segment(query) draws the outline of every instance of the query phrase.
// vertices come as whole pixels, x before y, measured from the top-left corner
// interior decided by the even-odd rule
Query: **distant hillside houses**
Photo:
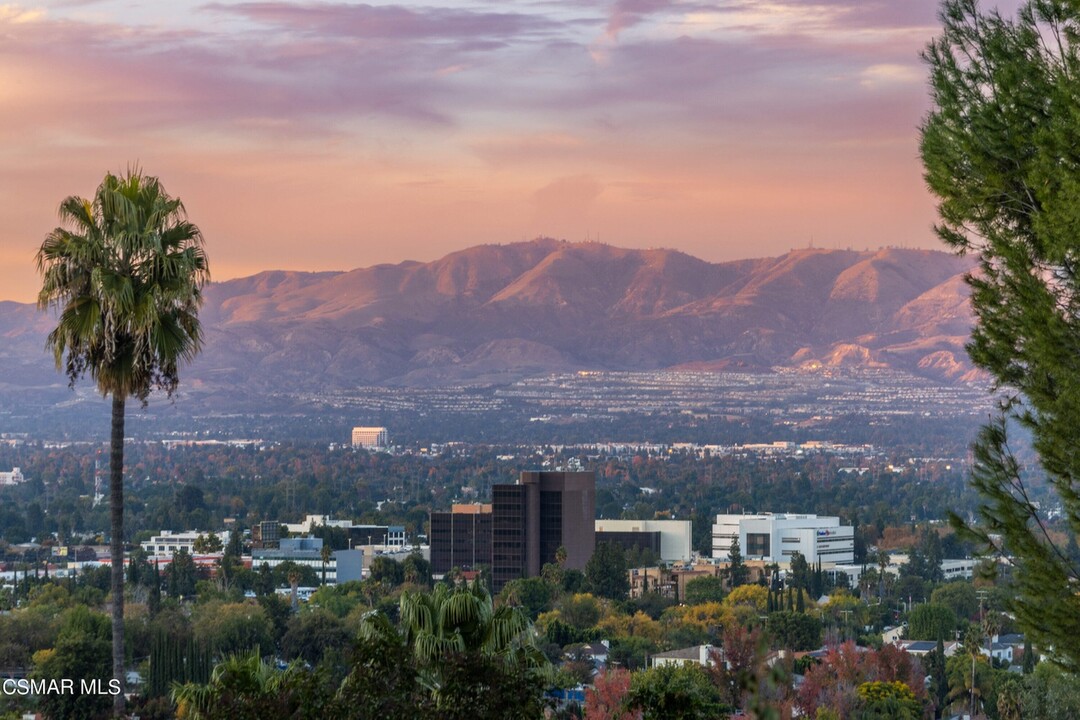
[[[26,479],[19,467],[14,467],[12,471],[8,472],[0,472],[0,486],[13,486],[23,483]]]

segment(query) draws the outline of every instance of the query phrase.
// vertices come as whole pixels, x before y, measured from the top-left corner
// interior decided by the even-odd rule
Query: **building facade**
[[[493,517],[491,504],[454,504],[450,512],[431,512],[430,517],[429,538],[432,573],[437,576],[444,575],[454,567],[464,570],[475,570],[492,564],[492,523]]]
[[[0,486],[11,486],[20,484],[24,482],[25,478],[19,467],[14,467],[12,471],[8,472],[0,472]]]
[[[512,579],[538,576],[544,563],[555,562],[557,549],[564,547],[567,555],[565,567],[582,571],[595,550],[595,475],[591,472],[545,472],[522,472],[517,484],[497,484],[492,487],[492,573],[493,585],[496,592]]]
[[[205,533],[197,530],[180,532],[174,532],[166,530],[159,535],[151,537],[148,541],[143,542],[141,546],[149,555],[169,555],[177,553],[182,549],[189,554],[195,554],[194,546],[197,540],[201,536],[215,535],[220,541],[223,548],[227,546],[229,542],[231,531],[209,532]]]
[[[669,563],[680,562],[690,562],[692,558],[692,521],[670,520],[595,520],[596,542],[615,542],[626,548],[633,547],[653,549],[661,561]]]
[[[389,446],[388,432],[386,427],[353,427],[351,437],[351,443],[353,448],[364,448],[368,449],[379,448],[384,448]]]
[[[252,549],[252,568],[258,570],[264,563],[271,569],[287,561],[312,568],[321,578],[324,569],[322,555],[323,542],[321,538],[308,537],[281,539],[277,548]],[[364,554],[361,549],[334,550],[325,566],[326,580],[328,584],[362,580]]]
[[[723,561],[729,560],[729,550],[734,539],[738,538],[742,555],[745,559],[784,564],[790,563],[792,557],[797,551],[811,564],[821,563],[825,565],[851,564],[854,560],[854,531],[852,527],[841,525],[838,517],[819,516],[810,514],[763,513],[739,515],[718,515],[713,526],[713,558]]]

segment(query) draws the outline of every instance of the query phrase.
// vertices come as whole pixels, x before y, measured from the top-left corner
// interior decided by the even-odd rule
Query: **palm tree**
[[[256,650],[246,655],[231,655],[215,667],[207,684],[186,683],[173,685],[172,698],[177,706],[177,716],[186,720],[199,720],[212,716],[242,719],[253,718],[287,717],[294,708],[295,701],[289,687],[301,677],[300,661],[294,661],[281,672],[261,659]]]
[[[182,202],[168,195],[157,178],[145,176],[137,168],[120,177],[107,173],[91,200],[71,195],[59,207],[61,225],[47,235],[35,258],[44,282],[38,296],[38,307],[58,311],[58,322],[45,343],[72,384],[88,373],[104,396],[111,396],[110,482],[113,675],[124,686],[123,599],[123,463],[125,408],[128,396],[138,398],[144,405],[152,390],[162,390],[170,397],[178,385],[178,365],[193,358],[201,347],[201,328],[196,314],[202,302],[201,288],[210,278],[200,230],[187,220]],[[117,694],[113,710],[123,713],[124,694]]]
[[[330,561],[332,557],[332,551],[330,546],[325,540],[321,549],[320,554],[322,562],[322,584],[326,585],[326,573],[327,565]]]
[[[520,608],[505,606],[495,609],[490,595],[479,583],[453,588],[441,583],[430,593],[405,591],[400,598],[400,623],[405,642],[411,649],[421,671],[421,678],[438,705],[443,684],[443,664],[454,656],[470,654],[491,658],[510,667],[526,669],[546,668],[549,662],[534,644],[532,624]],[[398,632],[380,612],[370,612],[364,616],[359,637],[366,639],[381,638]]]

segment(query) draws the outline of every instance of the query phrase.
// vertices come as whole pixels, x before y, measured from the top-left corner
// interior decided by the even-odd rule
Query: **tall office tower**
[[[483,566],[491,567],[492,533],[492,506],[488,504],[453,504],[451,512],[430,512],[429,543],[432,574],[443,575],[455,567],[464,570],[476,570]]]
[[[497,593],[508,581],[523,577],[537,577],[545,563],[555,562],[558,547],[564,547],[567,553],[566,568],[583,570],[595,548],[595,475],[591,472],[555,472],[522,472],[517,484],[497,484],[492,487],[492,576],[494,589]]]

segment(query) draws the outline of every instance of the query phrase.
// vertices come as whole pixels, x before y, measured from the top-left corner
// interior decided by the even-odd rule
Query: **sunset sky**
[[[924,68],[917,54],[937,31],[936,3],[929,0],[872,0],[666,2],[662,0],[491,2],[298,2],[29,0],[26,4],[0,4],[0,299],[31,300],[39,283],[32,258],[67,194],[91,195],[104,173],[138,163],[182,200],[205,235],[215,280],[271,269],[343,269],[408,259],[429,260],[474,244],[511,242],[546,235],[577,241],[589,238],[625,247],[673,247],[712,261],[779,254],[793,247],[876,247],[883,245],[935,247],[933,202],[924,189],[917,153],[917,127],[928,106]]]

